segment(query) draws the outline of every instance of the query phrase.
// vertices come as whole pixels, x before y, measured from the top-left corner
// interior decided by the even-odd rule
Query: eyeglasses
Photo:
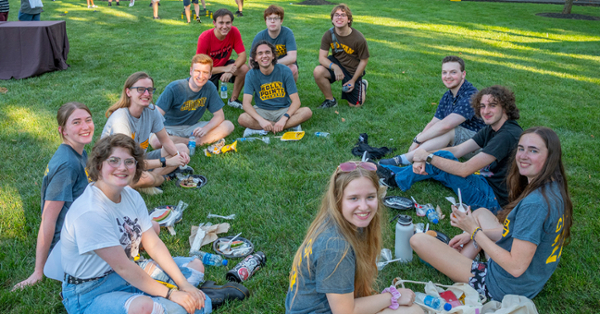
[[[350,172],[356,170],[359,166],[364,169],[370,171],[376,171],[377,169],[376,165],[374,163],[370,162],[346,162],[341,164],[340,164],[337,169],[338,170],[342,172]]]
[[[121,164],[121,158],[117,157],[108,157],[107,162],[110,166],[114,168],[118,168]],[[137,164],[137,160],[133,158],[128,158],[123,160],[124,163],[126,168],[135,168]]]
[[[344,18],[348,16],[345,14],[334,14],[334,18]]]
[[[272,22],[276,22],[280,20],[280,17],[269,17],[268,16],[267,21]]]
[[[146,92],[144,91],[148,91],[149,94],[153,94],[155,92],[156,88],[150,87],[149,88],[143,87],[131,87],[128,89],[132,90],[135,89],[138,93],[143,94]]]

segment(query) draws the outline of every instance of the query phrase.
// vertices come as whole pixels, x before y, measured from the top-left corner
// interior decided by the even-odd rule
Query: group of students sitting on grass
[[[564,245],[569,242],[572,210],[558,136],[550,128],[536,127],[523,131],[516,120],[520,117],[513,93],[503,86],[492,86],[479,91],[467,81],[464,60],[450,55],[442,61],[442,80],[448,89],[430,123],[414,139],[407,153],[387,160],[342,163],[333,172],[319,210],[293,260],[285,306],[287,313],[421,313],[422,309],[413,304],[415,296],[411,290],[388,287],[380,295],[373,289],[377,275],[376,260],[382,247],[381,229],[385,210],[381,201],[387,189],[397,187],[406,192],[417,180],[434,179],[455,191],[462,190],[463,201],[471,207],[465,214],[453,207],[450,224],[463,230],[447,244],[425,234],[415,234],[409,241],[419,257],[457,282],[466,282],[489,299],[500,300],[507,294],[519,294],[532,298],[539,293],[558,265]],[[107,122],[89,157],[83,147],[92,142],[94,127],[91,112],[84,104],[73,102],[64,104],[57,113],[58,130],[63,141],[48,164],[42,183],[42,220],[37,239],[35,272],[14,288],[31,285],[43,278],[49,255],[59,254],[63,281],[63,303],[69,313],[207,313],[246,288],[233,282],[208,289],[196,288],[204,279],[204,267],[198,258],[173,258],[158,236],[160,227],[149,218],[146,205],[136,189],[154,194],[163,182],[174,178],[178,172],[192,172],[186,166],[190,159],[187,143],[189,135],[196,136],[200,145],[217,141],[233,132],[233,123],[224,120],[223,105],[211,76],[226,82],[245,68],[234,63],[214,67],[214,58],[200,53],[193,58],[189,78],[169,83],[154,106],[154,80],[144,72],[135,72],[125,82],[120,99],[106,111]],[[244,101],[238,123],[243,126],[275,132],[298,125],[313,113],[309,109],[300,107],[293,68],[277,63],[278,47],[260,39],[252,48],[251,61],[254,69],[245,72]],[[288,110],[268,113],[279,118],[266,119],[264,111],[278,111],[259,107],[260,102],[279,98],[284,94],[288,96]],[[333,60],[329,71],[320,58],[321,68],[315,69],[315,78],[342,79]],[[342,8],[331,12],[335,26],[350,15],[349,11]],[[153,260],[133,262],[142,246]],[[358,85],[359,96],[364,97],[364,84],[352,77],[346,85]],[[198,122],[207,108],[213,115],[210,121]],[[485,252],[487,263],[474,260],[481,250]],[[282,75],[281,82],[267,79],[275,73]],[[273,15],[264,14],[267,22],[277,22]],[[168,286],[155,281],[157,272]],[[256,109],[250,105],[254,94],[256,96]]]

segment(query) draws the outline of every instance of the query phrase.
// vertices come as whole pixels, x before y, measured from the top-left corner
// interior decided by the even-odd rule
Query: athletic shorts
[[[224,73],[219,73],[217,74],[213,74],[210,79],[210,81],[214,84],[218,91],[220,91],[219,84],[219,83],[221,76]],[[235,63],[235,59],[231,59],[226,62],[225,66]],[[235,81],[235,75],[232,75],[232,76],[229,81],[229,83],[234,83]]]
[[[158,149],[147,152],[146,153],[146,157],[145,159],[149,160],[160,159],[162,153],[162,149]]]
[[[192,135],[194,130],[199,127],[204,127],[210,122],[206,121],[201,121],[193,125],[183,125],[165,126],[166,132],[167,130],[168,135],[173,136],[188,138]]]
[[[272,110],[268,110],[259,108],[255,106],[254,107],[255,109],[258,114],[263,118],[269,121],[274,122],[278,122],[281,118],[287,112],[289,108],[284,108]]]
[[[190,0],[183,0],[183,4],[185,8],[186,7],[190,5],[192,3],[197,4],[199,4],[199,1],[197,0],[191,0],[191,3],[190,1]]]
[[[472,262],[471,272],[474,276],[469,279],[469,285],[476,290],[479,294],[483,295],[490,300],[492,300],[492,297],[489,292],[486,285],[487,263],[475,261]]]
[[[364,70],[362,75],[358,78],[352,91],[348,93],[342,92],[341,99],[346,99],[349,103],[354,104],[362,105],[362,87],[363,83],[362,78],[365,74]],[[342,69],[344,76],[342,80],[342,85],[351,80],[353,76],[346,70],[334,56],[331,55],[327,57],[329,60],[337,65]],[[333,70],[328,69],[331,78],[329,79],[330,83],[334,83],[336,81],[335,74]]]

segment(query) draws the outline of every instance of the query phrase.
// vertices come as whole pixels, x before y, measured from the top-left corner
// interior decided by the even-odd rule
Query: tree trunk
[[[571,9],[573,4],[573,0],[565,0],[565,4],[563,8],[562,14],[571,14]]]

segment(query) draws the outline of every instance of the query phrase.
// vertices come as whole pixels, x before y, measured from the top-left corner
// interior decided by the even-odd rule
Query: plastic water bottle
[[[413,251],[409,243],[410,239],[414,232],[414,227],[412,221],[412,217],[407,215],[399,215],[396,225],[395,236],[395,258],[402,258],[401,262],[408,262],[412,261]]]
[[[188,145],[189,151],[189,155],[191,156],[195,154],[196,144],[196,139],[193,135],[189,137],[189,141]]]
[[[328,137],[330,133],[326,132],[315,132],[315,135],[318,137]]]
[[[197,256],[202,260],[203,264],[213,266],[226,266],[228,263],[228,261],[224,259],[219,255],[209,253],[201,251],[196,251],[198,252],[193,252],[192,254]]]
[[[441,298],[436,297],[419,292],[415,292],[415,300],[414,302],[418,304],[427,306],[435,310],[441,310],[450,311],[452,308],[451,304],[445,302],[445,300]]]
[[[227,91],[227,83],[223,82],[222,81],[220,90],[221,94],[221,98],[223,99],[227,99],[228,96]]]
[[[431,207],[427,210],[426,215],[428,219],[428,220],[434,224],[437,224],[439,221],[439,217],[435,209],[432,208],[434,207]]]

